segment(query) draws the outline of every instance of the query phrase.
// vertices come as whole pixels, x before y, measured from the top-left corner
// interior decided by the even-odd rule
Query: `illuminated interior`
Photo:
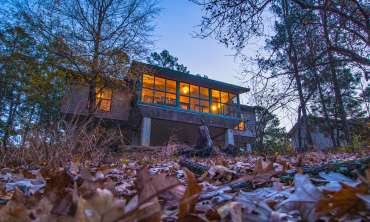
[[[235,130],[244,131],[246,130],[246,125],[244,120],[242,120],[235,128]]]
[[[108,88],[104,88],[98,87],[96,89],[96,104],[97,110],[108,112],[111,110],[112,96],[112,89]]]
[[[142,90],[141,101],[145,103],[151,103],[172,106],[176,106],[176,81],[163,78],[151,75],[145,74],[143,76],[143,85]]]
[[[209,89],[207,88],[197,86],[182,82],[180,84],[180,108],[186,110],[190,110],[200,112],[209,113]]]
[[[216,114],[227,115],[236,117],[236,114],[237,96],[234,94],[222,91],[214,90],[212,90],[212,113]]]
[[[188,110],[199,112],[226,115],[237,117],[237,95],[228,92],[211,89],[183,82],[179,82],[179,109]],[[167,105],[172,106],[176,106],[176,90],[177,88],[176,81],[163,78],[148,74],[144,74],[143,79],[141,99],[143,103]]]

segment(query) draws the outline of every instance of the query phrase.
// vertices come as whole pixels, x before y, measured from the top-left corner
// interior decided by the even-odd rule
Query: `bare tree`
[[[350,65],[363,72],[366,79],[370,62],[369,57],[370,34],[369,8],[365,1],[315,0],[311,1],[303,0],[259,0],[255,1],[243,0],[192,0],[202,8],[203,12],[199,36],[203,38],[214,37],[226,46],[234,49],[241,54],[251,38],[264,35],[264,16],[270,8],[276,16],[274,21],[280,24],[274,27],[276,32],[284,33],[271,41],[276,45],[281,45],[285,52],[279,54],[287,57],[289,66],[279,65],[280,71],[273,73],[268,72],[266,79],[272,79],[277,77],[294,79],[297,96],[299,100],[298,116],[302,116],[302,124],[309,133],[306,104],[317,89],[323,100],[323,91],[319,82],[320,77],[318,72],[330,70],[331,80],[331,85],[334,90],[336,111],[335,116],[340,118],[348,143],[351,139],[347,122],[347,115],[341,93],[343,85],[338,82],[339,75],[336,71]],[[303,33],[306,28],[315,28],[320,39],[324,39],[324,43],[313,54],[306,37]],[[308,90],[303,84],[310,77],[306,74],[316,72],[316,86]],[[275,58],[266,60],[267,66],[271,69],[279,59]],[[265,48],[276,53],[277,49],[271,48],[271,42],[267,42]],[[327,108],[323,106],[325,118],[328,120]],[[305,63],[307,56],[311,59],[310,63]],[[307,142],[312,141],[308,132]],[[294,11],[289,12],[289,7],[294,7]],[[297,125],[302,125],[300,120]]]
[[[145,55],[150,44],[150,34],[154,27],[152,22],[159,10],[155,0],[20,0],[15,4],[17,8],[16,13],[22,20],[31,26],[33,32],[37,32],[42,40],[51,43],[49,49],[64,61],[63,67],[74,74],[78,74],[89,85],[89,111],[90,115],[95,112],[96,107],[95,100],[97,84],[101,84],[102,80],[114,78],[121,78],[126,74],[129,63],[129,57],[139,57]]]

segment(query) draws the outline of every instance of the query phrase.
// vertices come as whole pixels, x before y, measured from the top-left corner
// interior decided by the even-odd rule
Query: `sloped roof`
[[[134,61],[131,68],[137,72],[146,72],[151,73],[155,75],[170,79],[177,80],[193,84],[214,89],[222,90],[238,94],[244,93],[249,91],[251,89],[243,87],[211,79],[201,76],[182,72],[166,68],[161,67],[140,62]]]
[[[326,118],[321,116],[317,116],[309,115],[308,118],[309,123],[310,127],[315,126],[324,126],[327,122]],[[370,120],[367,118],[359,118],[355,119],[347,119],[349,126],[354,126],[352,125],[364,123],[370,124]],[[289,131],[287,135],[292,136],[298,128],[298,120]],[[329,119],[330,123],[333,124],[335,123],[338,124],[339,128],[340,131],[341,129],[341,121],[340,119],[334,120],[336,119]],[[301,121],[303,121],[303,117],[301,117]]]

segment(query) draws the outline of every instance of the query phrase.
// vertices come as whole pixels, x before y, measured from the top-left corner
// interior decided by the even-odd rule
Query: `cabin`
[[[327,150],[333,148],[337,146],[345,146],[347,145],[341,125],[341,121],[332,119],[329,120],[329,126],[327,121],[324,117],[316,116],[308,116],[309,127],[313,145],[313,149],[318,150]],[[347,119],[351,135],[353,138],[358,137],[358,140],[365,141],[367,140],[367,144],[369,144],[370,132],[370,122],[368,118],[360,118],[356,119]],[[307,132],[305,127],[301,127],[300,132],[298,123],[296,123],[288,133],[288,136],[290,139],[292,147],[298,150],[299,148],[299,135],[301,135],[301,146],[304,147],[307,142],[305,138],[307,137]],[[334,142],[333,142],[330,131],[332,127],[333,132]]]
[[[255,115],[253,107],[240,104],[240,95],[249,92],[248,88],[210,79],[204,76],[194,75],[135,61],[132,64],[126,80],[117,80],[107,86],[97,87],[96,100],[97,109],[94,117],[114,125],[127,129],[130,143],[135,145],[152,146],[161,146],[167,144],[170,139],[176,138],[176,141],[190,145],[195,144],[198,137],[198,127],[203,124],[207,125],[214,143],[220,147],[231,144],[246,147],[253,143],[255,136],[254,128],[255,124]],[[67,87],[61,110],[66,116],[88,115],[88,86],[78,81]]]

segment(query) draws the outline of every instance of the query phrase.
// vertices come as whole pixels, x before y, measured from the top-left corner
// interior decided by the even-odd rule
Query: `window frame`
[[[245,132],[247,130],[246,123],[246,122],[243,118],[234,129],[241,132]],[[243,123],[243,127],[239,126]]]
[[[223,107],[234,107],[232,108],[237,109],[237,105],[237,101],[236,103],[230,102],[232,101],[232,97],[231,99],[230,94],[234,95],[236,99],[238,96],[239,95],[226,91],[224,91],[216,89],[211,89],[211,101],[212,107],[214,104],[218,104],[216,105],[219,106],[217,110],[218,110],[217,113],[216,113],[212,111],[211,113],[213,114],[227,116],[235,117],[236,114],[237,116],[237,110],[236,111],[236,112],[234,115],[226,114]],[[228,100],[225,104],[222,99],[222,95],[223,93],[227,93]],[[213,98],[217,98],[213,96],[214,91],[218,91],[218,97],[219,101],[214,101]]]
[[[168,106],[172,107],[176,107],[177,105],[177,101],[176,103],[177,97],[176,91],[177,87],[177,81],[175,80],[166,78],[152,74],[143,74],[142,77],[142,85],[141,89],[140,98],[141,102],[149,104],[154,104]],[[144,102],[142,96],[143,96],[143,92],[144,90],[148,90],[152,92],[153,96],[152,97],[151,102]],[[151,87],[144,87],[144,77],[145,75],[154,77],[153,78],[153,82]],[[155,98],[156,92],[163,93],[164,93],[165,102],[163,103],[157,103],[155,102]],[[158,89],[156,87],[156,80],[157,78],[164,79],[164,90]],[[167,81],[171,81],[175,82],[175,93],[169,91],[167,85]],[[169,94],[176,97],[175,102],[174,104],[168,103],[167,98],[168,98],[167,95]]]
[[[99,86],[97,86],[95,92],[95,106],[97,111],[104,112],[111,112],[112,108],[113,96],[113,89],[109,87]],[[102,102],[104,101],[108,101],[109,103],[109,110],[102,109]],[[104,90],[108,90],[110,91],[110,95],[109,98],[104,98]]]
[[[194,112],[207,113],[211,114],[210,109],[210,104],[211,104],[209,96],[210,88],[197,85],[182,81],[180,81],[179,89],[180,91],[179,97],[180,95],[179,102],[180,109],[185,110],[189,110]],[[192,96],[191,91],[191,86],[194,86],[198,88],[198,92],[197,95],[199,96]],[[207,89],[208,93],[208,98],[206,99],[201,96],[201,88],[206,89]],[[199,110],[193,109],[191,109],[192,105],[191,101],[193,100],[198,100],[197,106],[199,107]],[[187,95],[183,95],[181,91],[182,90],[181,87],[183,85],[187,85],[188,89]],[[202,102],[207,102],[208,104],[208,112],[203,111],[205,108],[206,107],[201,105]],[[181,97],[186,98],[187,98],[188,102],[189,103],[181,102]],[[180,107],[183,105],[185,105],[185,103],[188,108],[189,109],[184,109]]]
[[[238,114],[238,94],[218,89],[212,88],[190,83],[185,81],[171,79],[157,75],[148,73],[142,74],[142,83],[145,75],[150,76],[154,79],[150,87],[145,87],[143,82],[141,86],[141,90],[140,101],[147,104],[160,105],[164,106],[175,107],[181,110],[208,114],[215,115],[219,115],[228,117],[237,118]],[[155,103],[155,96],[156,92],[161,92],[165,94],[165,103]],[[152,92],[153,96],[152,97],[151,102],[143,102],[143,90],[147,90]],[[165,80],[164,90],[156,89],[156,78],[160,78]],[[171,92],[174,90],[168,90],[167,81],[171,81],[175,82],[176,93]],[[167,102],[167,95],[170,94],[175,98],[176,98],[176,102],[172,104]],[[193,85],[198,89],[197,96],[192,96],[191,89]],[[219,101],[218,102],[213,100],[213,92],[218,90],[219,97],[218,95]],[[197,100],[198,102],[192,105],[199,107],[199,109],[192,109],[191,100]],[[226,93],[228,97],[227,103],[223,101],[221,95]],[[213,105],[220,105],[215,113],[212,109]],[[186,86],[188,91],[185,94],[183,91],[183,86]],[[226,107],[228,108],[228,112],[224,112]],[[207,92],[207,99],[205,93],[203,92]],[[183,103],[182,100],[188,101]]]

